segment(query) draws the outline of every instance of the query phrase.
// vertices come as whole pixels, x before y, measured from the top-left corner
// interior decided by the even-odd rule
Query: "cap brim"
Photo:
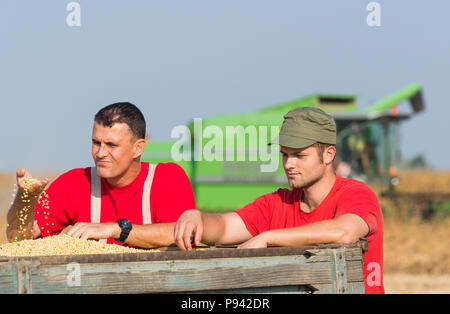
[[[280,135],[274,138],[268,145],[278,144],[279,145],[292,148],[305,148],[310,146],[317,142],[317,141],[300,137],[293,136],[285,134],[280,134]]]

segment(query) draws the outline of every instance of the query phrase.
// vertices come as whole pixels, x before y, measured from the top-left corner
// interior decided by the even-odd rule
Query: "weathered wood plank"
[[[15,265],[17,269],[17,292],[21,294],[30,293],[31,293],[32,289],[32,273],[31,275],[32,269],[32,262],[30,261],[23,261],[25,262],[20,262],[15,264]]]
[[[346,261],[346,266],[345,264],[346,269],[347,281],[350,282],[364,282],[364,274],[362,266],[360,261]]]
[[[345,251],[345,257],[346,261],[350,261],[355,260],[361,261],[361,257],[363,254],[359,248],[346,248]]]
[[[348,293],[348,287],[346,267],[345,252],[345,248],[340,248],[333,250],[329,250],[332,259],[330,265],[331,268],[330,271],[335,294],[336,293]]]
[[[310,294],[317,293],[317,290],[313,287],[309,285],[293,285],[291,286],[275,286],[269,287],[247,288],[235,289],[219,290],[199,291],[195,291],[189,293],[191,294]]]
[[[364,283],[358,282],[350,282],[346,285],[348,290],[344,293],[353,294],[364,294],[365,290]],[[333,284],[317,284],[313,286],[317,290],[312,293],[316,294],[335,294],[336,292],[335,288]]]
[[[18,287],[17,280],[17,267],[12,263],[0,263],[0,294],[14,293],[18,293],[17,288]]]
[[[73,287],[67,286],[67,269],[60,265],[40,265],[39,276],[33,277],[33,293],[146,293],[209,290],[214,290],[295,285],[303,285],[330,282],[329,262],[323,262],[305,263],[305,256],[287,256],[278,258],[214,259],[210,260],[186,261],[138,263],[134,262],[118,265],[113,263],[93,264],[80,264],[80,285]]]

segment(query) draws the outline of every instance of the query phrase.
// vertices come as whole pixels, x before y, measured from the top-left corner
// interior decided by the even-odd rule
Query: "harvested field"
[[[431,275],[450,274],[450,247],[449,243],[450,235],[450,218],[443,221],[434,221],[424,222],[417,219],[411,219],[410,221],[386,220],[385,225],[384,248],[384,270],[388,273],[394,273],[399,272],[413,274],[427,274]]]
[[[450,192],[450,171],[443,171],[439,172],[430,170],[412,170],[400,173],[400,183],[397,188],[398,191],[413,192],[428,192],[426,193],[435,192]]]
[[[384,282],[386,293],[391,294],[450,294],[450,274],[433,275],[402,273],[388,273],[384,275]]]
[[[450,293],[450,251],[449,247],[450,231],[450,219],[443,221],[434,221],[424,222],[417,219],[412,219],[408,221],[394,220],[389,219],[385,221],[384,246],[384,281],[386,293]]]

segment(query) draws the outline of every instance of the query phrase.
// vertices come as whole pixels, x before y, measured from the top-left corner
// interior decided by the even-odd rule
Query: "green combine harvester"
[[[387,183],[395,174],[400,162],[399,123],[424,110],[422,87],[416,82],[405,88],[362,109],[358,108],[357,95],[323,94],[315,94],[253,112],[215,116],[210,118],[194,119],[185,126],[174,141],[160,142],[152,141],[147,147],[142,159],[153,163],[166,162],[175,162],[184,168],[192,183],[198,208],[213,211],[237,209],[251,202],[257,197],[283,187],[289,188],[284,172],[278,146],[267,146],[268,142],[277,135],[285,114],[292,109],[308,106],[320,108],[334,117],[337,124],[337,146],[338,154],[335,165],[338,174],[366,181],[383,180]],[[409,102],[411,106],[400,106],[405,102]]]

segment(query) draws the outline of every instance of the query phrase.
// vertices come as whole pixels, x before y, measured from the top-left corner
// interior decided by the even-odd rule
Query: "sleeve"
[[[266,194],[255,199],[255,201],[241,208],[234,211],[240,216],[244,223],[248,231],[254,236],[270,229],[270,225],[271,209],[270,201],[273,196],[277,192],[273,193]]]
[[[37,204],[36,205],[34,218],[40,229],[42,237],[45,237],[59,234],[64,228],[71,224],[72,224],[68,214],[67,209],[72,207],[69,205],[70,199],[67,194],[67,188],[68,184],[67,180],[67,176],[63,174],[54,181],[51,184],[48,189],[42,193]]]
[[[156,170],[159,174],[155,173],[155,178],[159,189],[158,194],[155,212],[155,223],[161,223],[176,222],[181,214],[186,210],[195,208],[195,200],[192,186],[190,181],[183,168],[177,164],[173,163],[166,163],[158,166]]]
[[[378,221],[381,211],[378,200],[375,194],[368,186],[362,184],[360,185],[356,185],[347,189],[342,195],[338,203],[336,213],[336,217],[345,214],[355,214],[362,218],[367,224],[369,228],[369,235],[377,232],[378,226]]]

